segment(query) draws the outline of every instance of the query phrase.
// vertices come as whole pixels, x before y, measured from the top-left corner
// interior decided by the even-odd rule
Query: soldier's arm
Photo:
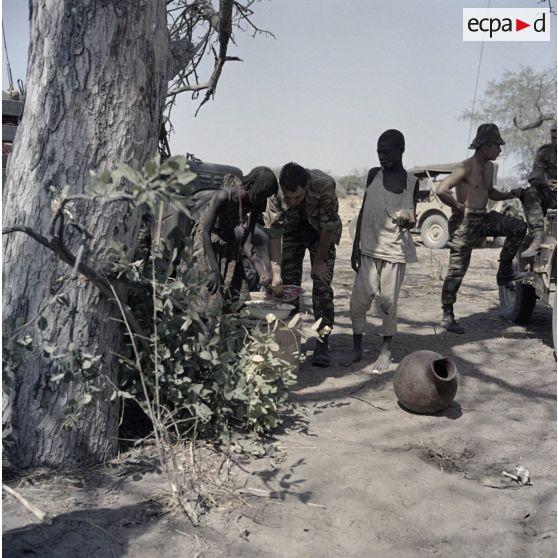
[[[515,198],[520,198],[522,190],[521,188],[512,189],[506,192],[503,192],[494,188],[494,175],[495,177],[494,165],[490,164],[487,167],[485,180],[487,181],[488,198],[494,201],[500,201],[507,200]]]
[[[556,188],[556,180],[551,179],[547,179],[544,162],[544,148],[540,148],[537,152],[534,161],[532,169],[528,177],[528,181],[531,186],[540,187],[545,187]]]
[[[521,188],[517,188],[504,192],[491,188],[488,192],[488,198],[494,201],[498,201],[507,200],[515,198],[520,198],[522,190]]]
[[[271,284],[274,291],[277,296],[282,296],[282,285],[281,270],[282,256],[281,237],[270,238],[269,247],[272,275],[272,282]]]
[[[280,236],[282,233],[282,225],[280,222],[282,214],[281,203],[277,194],[276,194],[268,198],[265,211],[263,215],[265,227],[270,230],[267,231],[270,236]]]
[[[338,200],[335,191],[335,182],[332,178],[328,177],[328,180],[324,180],[321,186],[318,206],[319,216],[319,225],[321,231],[327,230],[333,232],[338,228],[340,220],[338,208]]]
[[[283,292],[281,273],[282,255],[282,249],[281,238],[284,231],[280,222],[280,218],[282,214],[279,196],[275,195],[268,199],[266,210],[264,214],[264,222],[268,236],[270,236],[269,249],[272,273],[272,281],[271,286],[276,296],[282,296]]]
[[[338,202],[335,191],[335,181],[330,177],[322,186],[320,193],[319,208],[319,217],[320,235],[316,252],[312,268],[312,274],[325,282],[331,281],[332,277],[326,263],[328,253],[334,232],[339,226]]]
[[[452,173],[441,182],[436,189],[436,192],[441,201],[453,209],[458,212],[464,212],[465,206],[454,197],[451,191],[452,189],[465,180],[468,174],[468,168],[461,162],[452,172]]]

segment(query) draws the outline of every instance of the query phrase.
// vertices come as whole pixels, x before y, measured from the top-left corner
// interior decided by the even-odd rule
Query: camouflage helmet
[[[504,145],[505,143],[502,138],[500,134],[499,130],[496,124],[492,123],[487,123],[479,125],[476,135],[468,149],[477,149],[484,145],[493,143],[499,145]]]

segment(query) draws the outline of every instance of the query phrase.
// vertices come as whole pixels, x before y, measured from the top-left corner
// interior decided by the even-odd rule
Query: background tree
[[[353,169],[348,175],[336,177],[336,187],[337,193],[340,197],[344,197],[346,195],[361,194],[364,188],[364,184],[368,170],[363,168],[364,169]]]
[[[556,66],[554,65],[545,70],[537,71],[530,67],[521,66],[517,71],[505,71],[501,78],[489,82],[482,98],[479,103],[480,108],[473,113],[465,111],[460,118],[468,120],[472,119],[474,123],[496,122],[506,142],[506,154],[513,154],[519,161],[517,168],[520,175],[524,178],[530,169],[537,149],[543,144],[550,141],[549,127],[551,122],[556,116]]]
[[[52,218],[58,209],[53,191],[65,188],[68,196],[79,196],[87,192],[90,170],[113,169],[118,163],[142,163],[155,154],[170,82],[172,101],[177,93],[190,90],[194,95],[205,90],[205,101],[213,96],[224,64],[230,59],[227,53],[234,25],[260,32],[250,21],[252,1],[221,0],[215,5],[209,0],[31,0],[26,102],[23,119],[16,138],[5,190],[4,225],[38,229],[60,242],[60,230],[53,227]],[[96,372],[116,382],[115,355],[122,346],[122,328],[115,306],[82,276],[72,279],[72,269],[26,234],[15,232],[4,236],[4,293],[3,332],[9,395],[3,402],[3,426],[12,429],[14,440],[9,457],[20,466],[40,465],[68,467],[98,462],[114,454],[117,448],[119,407],[108,398],[108,387],[90,403],[82,381],[56,384],[53,380],[60,372],[52,354],[64,350],[99,356]],[[134,251],[141,218],[139,211],[130,213],[125,202],[101,207],[84,201],[71,208],[77,221],[85,223],[88,230],[76,230],[66,235],[61,243],[69,261],[79,253],[83,262],[100,271],[106,270],[110,244],[117,240]],[[207,82],[199,83],[199,66],[206,54],[213,55],[213,70]],[[33,339],[20,367],[13,365],[17,347]],[[79,416],[72,413],[76,406],[89,402]],[[118,296],[125,302],[126,288],[117,285]],[[95,238],[84,246],[83,239],[93,232]]]

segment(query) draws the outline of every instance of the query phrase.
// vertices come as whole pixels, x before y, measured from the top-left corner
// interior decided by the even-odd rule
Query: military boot
[[[440,326],[448,331],[458,334],[464,334],[465,332],[464,328],[455,320],[452,304],[444,304],[442,307],[443,312],[443,316],[441,321]]]
[[[543,232],[540,228],[533,231],[533,239],[530,245],[526,250],[521,253],[521,258],[531,258],[535,256],[540,252],[543,242]]]
[[[328,338],[324,337],[321,341],[317,339],[315,349],[313,353],[311,364],[314,366],[323,367],[329,367],[330,365],[329,349],[328,344]]]

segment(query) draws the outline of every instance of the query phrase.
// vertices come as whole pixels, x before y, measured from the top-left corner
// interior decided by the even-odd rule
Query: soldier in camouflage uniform
[[[497,201],[521,197],[522,189],[516,189],[506,192],[501,192],[493,188],[495,170],[493,162],[498,156],[504,143],[495,124],[487,123],[480,126],[470,148],[475,150],[475,154],[459,164],[449,176],[441,182],[437,189],[437,193],[442,201],[452,208],[454,214],[450,223],[453,234],[449,243],[450,255],[448,270],[442,289],[442,302],[443,316],[440,326],[447,330],[456,333],[464,333],[464,329],[455,319],[453,309],[457,293],[470,263],[471,254],[479,239],[488,236],[505,236],[506,240],[500,254],[500,262],[497,274],[497,285],[504,285],[521,278],[525,275],[513,271],[512,262],[525,236],[526,226],[524,221],[493,211],[487,212],[486,206],[489,199]],[[450,191],[455,187],[456,197]]]
[[[557,205],[556,189],[557,183],[557,154],[556,121],[551,125],[551,143],[543,145],[537,151],[532,170],[528,178],[530,185],[523,193],[522,200],[525,215],[533,236],[532,244],[521,255],[525,258],[534,257],[540,250],[543,240],[543,218],[548,209],[556,209]]]
[[[282,168],[279,178],[280,192],[268,200],[264,220],[270,239],[270,253],[272,265],[272,288],[277,296],[281,296],[283,284],[300,285],[302,278],[302,269],[305,252],[309,250],[312,268],[311,275],[313,282],[312,297],[315,320],[322,318],[321,327],[327,326],[332,327],[334,320],[333,292],[331,285],[335,265],[336,246],[340,241],[342,227],[338,212],[338,202],[335,190],[335,180],[320,170],[307,170],[295,163],[289,163]],[[322,343],[317,343],[312,360],[313,365],[326,367],[330,365],[327,334]]]

